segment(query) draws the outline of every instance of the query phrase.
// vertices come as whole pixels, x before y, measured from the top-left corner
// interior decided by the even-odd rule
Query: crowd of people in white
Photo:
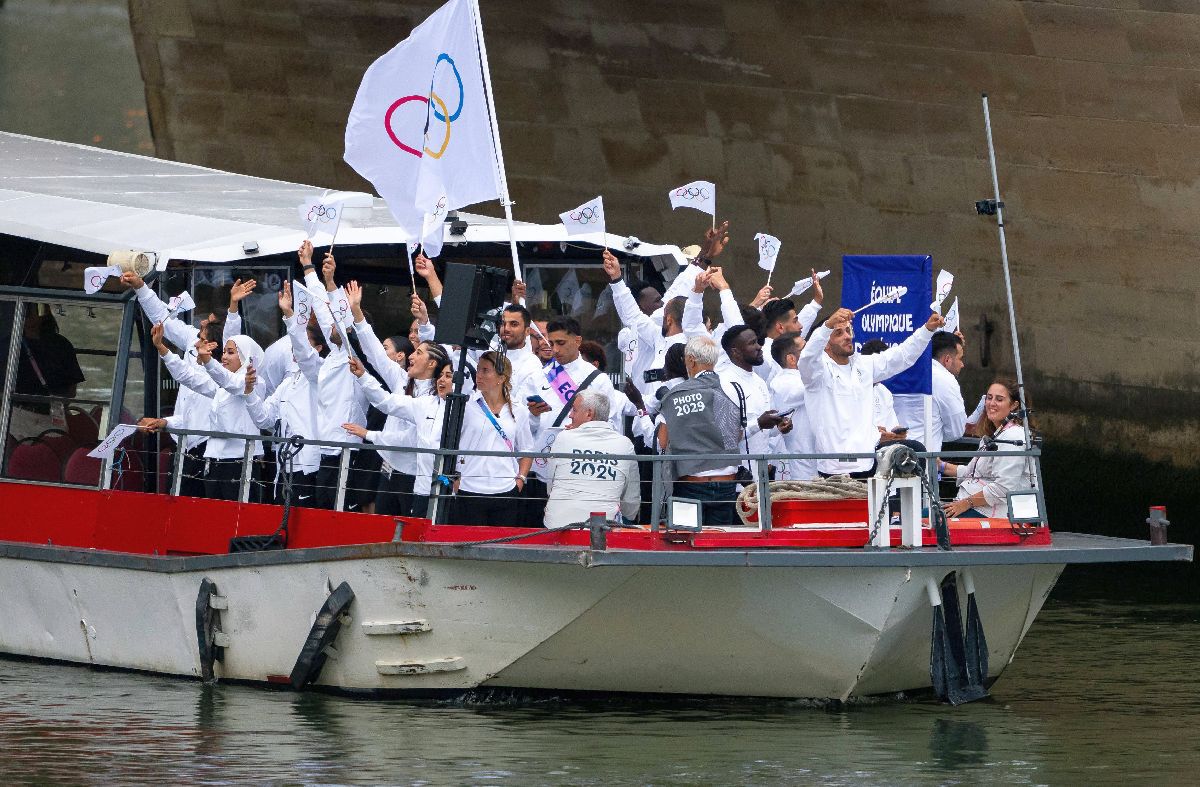
[[[346,485],[345,510],[423,517],[435,483],[451,498],[444,522],[495,526],[562,525],[586,520],[593,511],[626,523],[640,521],[643,490],[636,453],[669,453],[674,495],[702,501],[707,526],[732,526],[737,485],[755,479],[759,465],[730,455],[827,453],[824,459],[781,459],[771,464],[774,481],[804,481],[838,475],[865,477],[874,471],[872,458],[839,459],[842,454],[871,454],[880,444],[901,439],[918,450],[940,451],[943,442],[973,434],[997,451],[961,466],[939,461],[938,472],[955,479],[960,493],[943,507],[952,516],[1003,516],[1006,492],[1032,485],[1027,458],[1008,455],[1026,443],[1022,406],[1014,383],[998,378],[968,416],[957,377],[964,364],[963,335],[941,331],[943,320],[936,312],[907,339],[893,347],[871,342],[855,351],[852,312],[842,307],[818,323],[825,295],[814,270],[809,302],[800,307],[763,286],[748,304],[738,303],[723,269],[714,263],[728,241],[726,222],[709,232],[665,292],[645,283],[628,284],[618,258],[605,250],[602,262],[622,328],[616,344],[624,354],[628,383],[618,391],[609,379],[604,347],[583,337],[578,321],[565,315],[536,322],[523,304],[524,283],[516,281],[491,350],[469,352],[462,372],[466,402],[458,448],[493,453],[489,456],[459,455],[453,471],[438,475],[432,450],[440,446],[459,352],[437,342],[427,303],[413,292],[409,333],[379,337],[362,307],[363,290],[354,281],[338,287],[336,260],[327,254],[318,269],[308,241],[298,251],[305,293],[284,284],[278,298],[285,336],[265,349],[244,333],[238,305],[256,286],[252,280],[233,284],[219,344],[209,337],[213,316],[194,327],[175,316],[152,289],[131,272],[122,277],[150,321],[152,341],[180,391],[172,417],[142,419],[139,426],[302,438],[291,445],[276,442],[275,478],[255,477],[250,499],[269,503],[286,487],[293,505],[333,508],[341,472],[341,449],[307,442],[371,442],[380,452],[355,451]],[[183,494],[238,500],[247,439],[183,437]],[[926,431],[921,396],[892,395],[882,382],[912,366],[932,342],[933,418]],[[444,292],[432,262],[419,255],[415,267],[439,307]],[[704,318],[704,293],[711,288],[718,296],[721,320],[713,327]],[[254,440],[249,456],[263,458],[263,443]]]

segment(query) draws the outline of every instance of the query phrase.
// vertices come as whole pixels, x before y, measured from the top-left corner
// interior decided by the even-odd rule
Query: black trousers
[[[511,501],[517,514],[517,522],[526,527],[541,527],[544,521],[544,517],[548,496],[548,490],[546,484],[534,476],[531,471],[520,495],[520,501]]]
[[[180,495],[190,497],[205,497],[205,469],[203,453],[205,448],[204,442],[185,452],[183,459],[182,475],[180,483]]]
[[[340,464],[340,454],[322,455],[319,468],[316,474],[314,495],[315,507],[330,510],[335,508],[338,489],[338,480]],[[345,511],[358,511],[360,501],[352,490],[354,475],[352,469],[347,478],[347,491],[344,508]]]
[[[239,501],[240,484],[244,463],[242,459],[205,459],[207,470],[204,477],[205,497],[216,500]],[[253,478],[254,469],[252,466],[248,502],[262,502],[262,485]]]
[[[390,476],[385,474],[381,476],[375,500],[375,513],[390,516],[408,516],[412,513],[413,489],[415,481],[415,476],[393,471]],[[424,515],[423,510],[420,515]]]
[[[521,507],[515,504],[516,490],[515,485],[512,490],[495,495],[473,493],[460,490],[454,498],[454,504],[448,524],[506,527],[526,526],[533,527],[540,526],[541,520],[537,520],[537,524],[530,525],[521,521]]]

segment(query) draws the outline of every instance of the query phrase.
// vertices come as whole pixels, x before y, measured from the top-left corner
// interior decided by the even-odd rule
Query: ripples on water
[[[1009,671],[993,688],[993,700],[953,709],[925,701],[876,701],[835,708],[775,701],[593,702],[485,697],[473,702],[380,702],[225,685],[206,687],[188,681],[0,659],[0,770],[10,782],[36,780],[137,783],[230,782],[446,784],[450,783],[575,784],[889,783],[1113,783],[1135,778],[1164,783],[1193,783],[1200,764],[1194,732],[1200,722],[1200,682],[1192,667],[1200,647],[1200,605],[1137,604],[1053,602],[1039,618]]]

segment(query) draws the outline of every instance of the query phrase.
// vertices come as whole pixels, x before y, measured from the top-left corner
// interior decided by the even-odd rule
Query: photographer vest
[[[724,468],[737,463],[736,459],[687,458],[688,454],[738,454],[742,428],[740,408],[722,390],[719,377],[713,372],[704,372],[694,378],[682,382],[663,397],[661,409],[668,431],[668,454],[678,457],[674,461],[674,478]]]

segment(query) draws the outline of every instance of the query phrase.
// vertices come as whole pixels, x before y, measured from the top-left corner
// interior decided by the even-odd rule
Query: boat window
[[[4,390],[9,392],[3,477],[38,481],[95,484],[99,478],[99,463],[84,456],[117,421],[132,419],[132,413],[123,409],[114,416],[111,409],[123,310],[120,306],[22,300],[14,320],[16,363]]]

